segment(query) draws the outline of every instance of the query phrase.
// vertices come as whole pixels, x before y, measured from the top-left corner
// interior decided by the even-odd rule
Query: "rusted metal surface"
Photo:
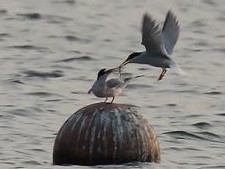
[[[121,104],[97,103],[95,104],[89,105],[79,110],[69,117],[69,118],[63,125],[57,135],[55,142],[53,153],[53,164],[58,165],[74,164],[83,165],[115,164],[118,164],[135,161],[148,162],[160,162],[160,149],[158,140],[150,124],[139,114],[137,112],[135,108],[131,106]]]

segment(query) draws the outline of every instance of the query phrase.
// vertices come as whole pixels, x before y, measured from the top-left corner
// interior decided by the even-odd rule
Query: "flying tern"
[[[151,16],[146,13],[145,13],[143,17],[142,28],[142,45],[144,45],[146,49],[146,51],[140,52],[135,52],[129,55],[125,61],[119,66],[119,70],[124,66],[129,63],[145,64],[149,64],[149,65],[162,68],[162,72],[158,78],[158,80],[161,80],[167,71],[167,67],[172,69],[176,72],[175,73],[186,75],[185,74],[181,69],[177,63],[172,59],[171,55],[173,51],[175,45],[178,39],[179,35],[179,30],[180,30],[177,19],[173,12],[171,10],[167,13],[164,24],[162,29],[160,29],[158,24],[157,24],[155,20],[153,20]]]

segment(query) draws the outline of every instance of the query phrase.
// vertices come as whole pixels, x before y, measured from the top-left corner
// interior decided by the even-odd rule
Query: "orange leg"
[[[111,102],[112,104],[115,98],[114,96]]]
[[[164,67],[162,71],[162,72],[159,77],[158,80],[158,81],[162,80],[162,79],[167,71]]]

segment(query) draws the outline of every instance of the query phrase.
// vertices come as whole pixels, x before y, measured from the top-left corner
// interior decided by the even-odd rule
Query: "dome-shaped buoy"
[[[69,118],[63,125],[59,131],[56,138],[53,153],[53,164],[58,165],[68,165],[72,164],[81,165],[93,165],[114,164],[118,164],[130,162],[160,162],[160,149],[158,140],[151,126],[137,111],[133,106],[121,104],[109,103],[95,103],[82,108],[72,115]]]

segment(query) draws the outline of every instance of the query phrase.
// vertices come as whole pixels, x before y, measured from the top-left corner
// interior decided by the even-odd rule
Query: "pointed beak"
[[[118,70],[118,68],[111,68],[113,69],[109,69],[105,72],[110,73]]]
[[[128,61],[130,60],[126,60],[121,64],[120,64],[119,68],[121,68],[130,62]]]

